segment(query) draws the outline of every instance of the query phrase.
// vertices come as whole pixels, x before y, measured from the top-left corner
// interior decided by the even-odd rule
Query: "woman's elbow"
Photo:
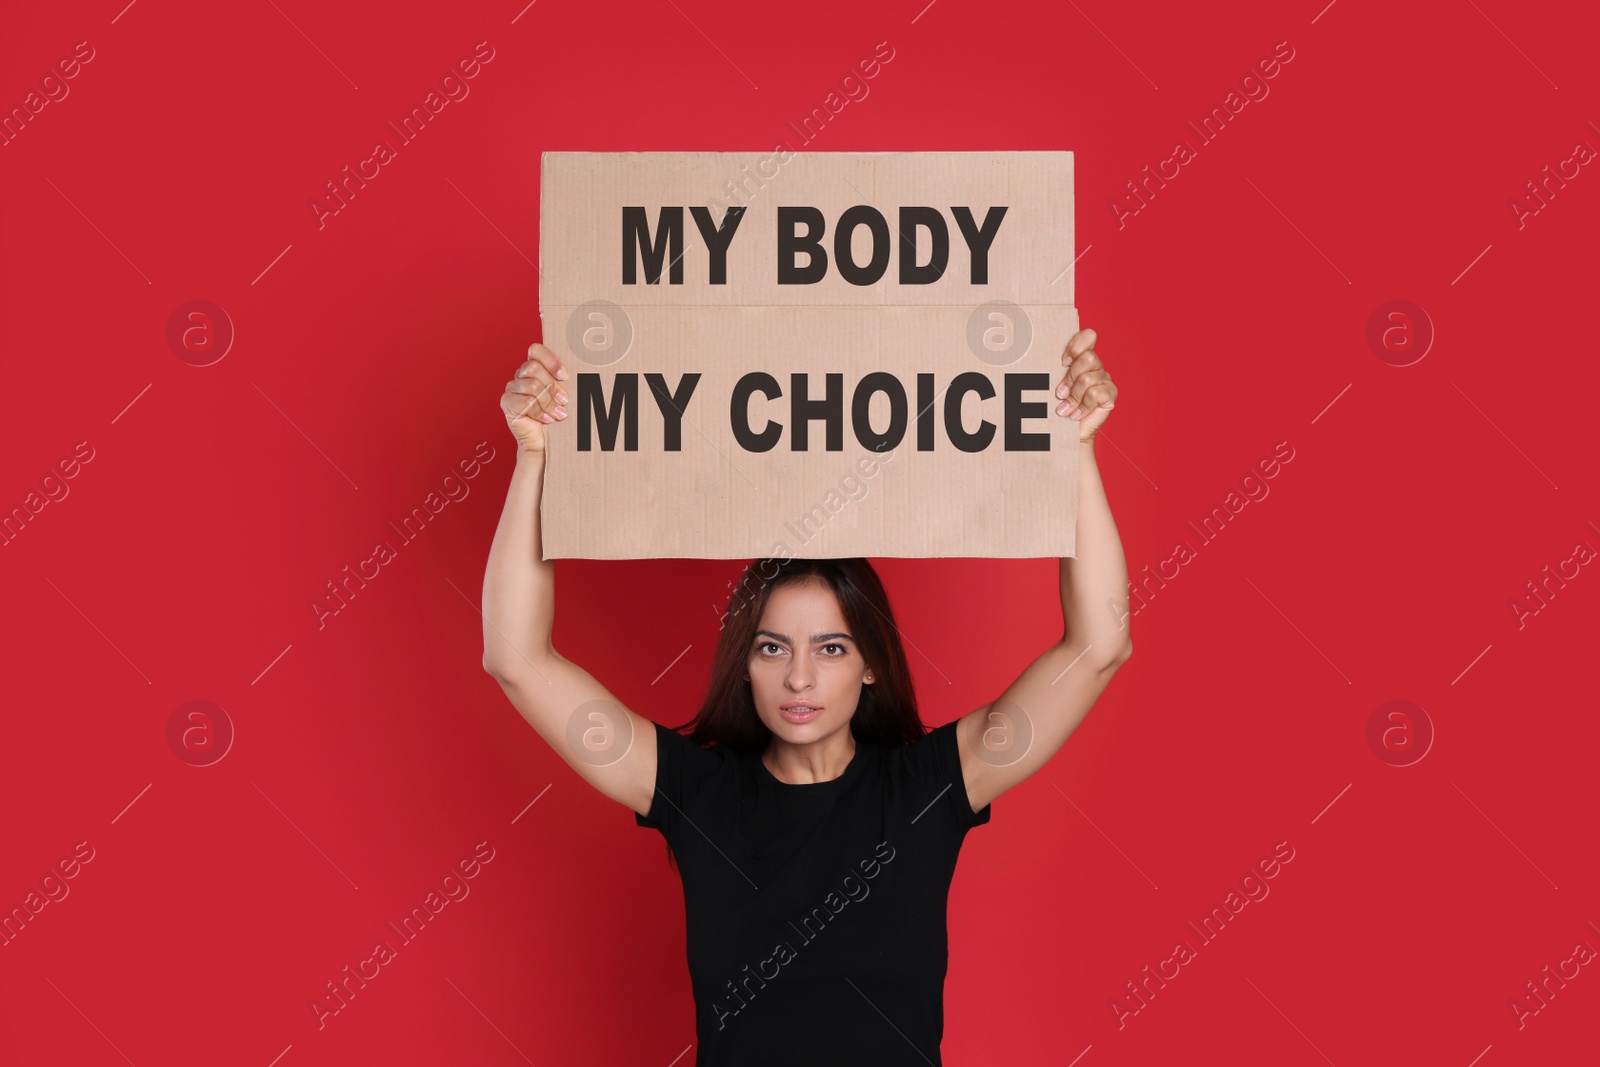
[[[505,655],[493,653],[486,647],[482,662],[485,672],[500,682],[505,682],[514,670],[511,663]]]
[[[509,651],[495,652],[486,647],[482,662],[485,671],[503,685],[523,683],[529,675],[543,676],[552,663],[562,660],[552,647],[546,646],[536,651],[526,648],[513,648]]]
[[[1100,670],[1107,673],[1113,672],[1130,658],[1132,653],[1132,647],[1131,638],[1124,638],[1100,660]]]

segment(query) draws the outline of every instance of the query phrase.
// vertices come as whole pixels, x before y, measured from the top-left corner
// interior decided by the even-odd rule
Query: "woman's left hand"
[[[1083,329],[1073,334],[1061,359],[1067,371],[1057,389],[1057,413],[1078,420],[1080,424],[1080,442],[1089,442],[1109,416],[1117,395],[1117,389],[1093,348],[1098,336],[1092,329]]]

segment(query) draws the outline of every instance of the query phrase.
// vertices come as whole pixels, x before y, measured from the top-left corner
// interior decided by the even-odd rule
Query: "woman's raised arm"
[[[1062,359],[1069,369],[1059,388],[1057,414],[1079,421],[1079,482],[1075,557],[1060,558],[1058,572],[1064,624],[1063,638],[1039,655],[995,701],[965,714],[957,730],[963,776],[972,808],[976,811],[1044,766],[1077,728],[1132,650],[1127,607],[1128,581],[1124,554],[1094,456],[1093,438],[1114,405],[1117,391],[1093,347],[1097,338],[1094,330],[1081,330],[1071,338]]]
[[[554,564],[542,558],[540,515],[546,463],[546,428],[566,419],[565,371],[554,351],[536,343],[501,397],[501,408],[518,443],[516,463],[488,559],[482,596],[484,624],[484,665],[529,724],[578,774],[604,794],[641,814],[648,814],[655,793],[656,743],[653,722],[629,710],[587,671],[563,657],[553,648]]]

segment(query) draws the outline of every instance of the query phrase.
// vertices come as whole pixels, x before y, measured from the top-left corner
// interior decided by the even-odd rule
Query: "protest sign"
[[[549,429],[541,540],[546,558],[929,556],[1045,557],[1074,555],[1079,423],[1053,414],[1064,346],[1075,331],[1072,152],[797,153],[543,153],[541,179],[540,298],[543,338],[567,366],[568,419]]]

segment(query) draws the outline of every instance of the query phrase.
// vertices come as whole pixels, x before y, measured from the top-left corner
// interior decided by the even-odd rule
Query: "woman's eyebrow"
[[[849,634],[836,632],[814,635],[811,639],[813,643],[819,643],[826,640],[841,639],[853,641],[853,639]],[[788,635],[766,630],[758,630],[755,636],[765,635],[776,638],[786,643],[793,644],[793,640]]]

